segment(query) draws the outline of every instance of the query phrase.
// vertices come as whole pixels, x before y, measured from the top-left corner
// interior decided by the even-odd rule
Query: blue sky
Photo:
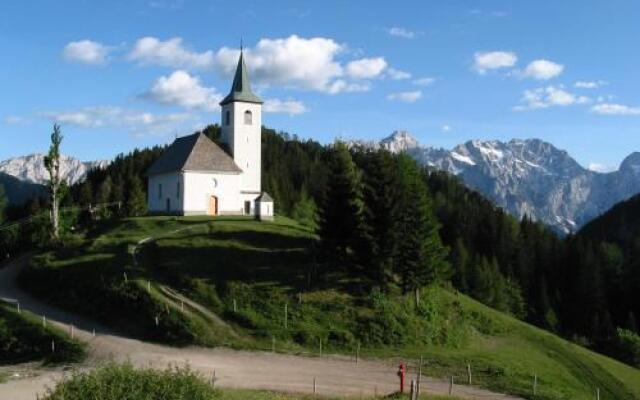
[[[0,159],[46,150],[52,122],[61,123],[65,137],[63,152],[84,160],[109,158],[134,148],[164,143],[220,119],[217,102],[228,90],[241,36],[255,90],[265,99],[264,125],[326,143],[337,137],[348,139],[379,139],[398,129],[407,129],[424,144],[448,148],[470,139],[542,138],[567,151],[582,164],[614,169],[629,152],[640,150],[640,2],[634,0],[588,1],[409,1],[379,2],[351,1],[212,1],[166,0],[97,2],[97,1],[7,1],[0,3],[0,83]]]

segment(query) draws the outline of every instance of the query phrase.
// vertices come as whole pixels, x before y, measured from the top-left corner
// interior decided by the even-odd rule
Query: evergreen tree
[[[301,195],[300,199],[295,205],[292,212],[292,218],[304,225],[315,229],[317,228],[318,218],[318,212],[316,204],[314,200],[310,198],[306,191],[303,191]]]
[[[4,188],[4,187],[1,183],[0,186],[0,224],[4,222],[6,216],[5,215],[5,209],[7,208],[8,202]]]
[[[344,143],[336,142],[330,152],[328,182],[320,208],[319,233],[324,254],[334,266],[341,263],[348,267],[352,267],[354,259],[354,249],[362,224],[362,217],[363,205],[360,173],[353,161],[350,152]]]
[[[427,189],[422,178],[421,170],[413,159],[403,154],[398,157],[396,188],[397,211],[395,218],[397,224],[397,232],[400,237],[395,262],[395,269],[401,276],[403,292],[414,291],[416,304],[419,303],[419,289],[439,278],[445,278],[444,273],[446,269],[445,257],[447,253],[441,242],[438,232],[439,225],[434,216],[430,207]]]

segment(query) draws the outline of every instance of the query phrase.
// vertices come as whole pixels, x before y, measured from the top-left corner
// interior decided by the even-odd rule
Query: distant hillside
[[[5,193],[9,201],[9,204],[16,205],[22,204],[27,200],[35,196],[39,196],[45,194],[46,190],[44,186],[42,185],[23,181],[13,176],[0,172],[0,183],[4,188]]]
[[[472,140],[456,146],[452,150],[423,146],[407,132],[397,131],[378,143],[370,142],[352,142],[367,147],[380,147],[396,153],[404,150],[422,164],[434,167],[458,176],[470,187],[477,190],[518,218],[528,216],[554,227],[562,233],[574,232],[586,223],[620,201],[640,192],[640,152],[631,153],[621,164],[619,170],[609,173],[594,172],[581,166],[566,152],[555,147],[551,144],[538,139],[514,140],[503,142],[495,140]]]
[[[32,154],[25,156],[17,157],[5,160],[0,163],[0,172],[13,176],[23,181],[38,184],[43,184],[47,182],[49,178],[48,173],[44,165],[44,154]],[[88,171],[94,168],[105,168],[109,163],[108,161],[94,161],[84,162],[69,156],[61,156],[61,176],[70,186],[84,179]]]
[[[617,244],[628,249],[640,240],[640,195],[637,195],[627,200],[619,203],[603,214],[585,225],[581,230],[579,234],[592,238]]]

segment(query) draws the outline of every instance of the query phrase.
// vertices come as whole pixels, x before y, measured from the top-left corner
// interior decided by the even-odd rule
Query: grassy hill
[[[593,398],[597,387],[603,399],[640,399],[640,371],[595,353],[491,309],[450,289],[439,287],[427,287],[419,305],[398,293],[362,293],[356,281],[346,279],[338,273],[326,273],[312,255],[316,239],[312,232],[288,219],[279,218],[273,223],[262,223],[243,218],[149,217],[128,219],[86,237],[79,237],[64,248],[35,258],[32,266],[20,276],[23,286],[37,295],[62,306],[94,317],[138,337],[174,344],[224,345],[243,348],[270,350],[274,343],[278,351],[318,354],[322,343],[323,351],[352,354],[359,348],[363,356],[390,357],[414,360],[424,356],[423,372],[436,377],[454,376],[457,382],[466,381],[467,365],[471,365],[474,383],[495,390],[532,398],[533,375],[538,376],[537,399],[568,399]],[[156,237],[139,244],[146,237]]]

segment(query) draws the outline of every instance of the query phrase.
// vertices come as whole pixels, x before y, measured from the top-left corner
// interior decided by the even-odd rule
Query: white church
[[[261,118],[262,100],[252,92],[242,52],[241,52],[230,93],[221,101],[222,117],[221,141],[228,147],[228,153],[202,133],[177,138],[146,172],[148,179],[148,210],[154,214],[187,215],[250,215],[263,220],[273,220],[274,208],[273,198],[261,190]]]

